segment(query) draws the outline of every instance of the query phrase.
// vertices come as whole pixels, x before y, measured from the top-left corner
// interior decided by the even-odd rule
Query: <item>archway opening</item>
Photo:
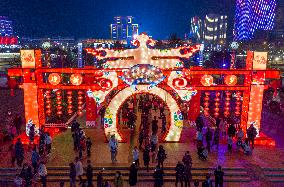
[[[183,119],[181,111],[179,106],[174,98],[167,91],[162,89],[158,87],[154,87],[149,89],[148,85],[138,85],[135,89],[128,87],[122,90],[117,94],[115,96],[111,101],[107,107],[104,118],[104,122],[105,134],[108,139],[111,135],[115,135],[119,141],[126,141],[126,138],[122,135],[118,126],[118,122],[117,115],[120,107],[123,102],[129,97],[136,94],[143,93],[147,93],[159,96],[165,102],[166,102],[170,112],[170,125],[165,134],[164,141],[169,141],[178,142],[180,138],[181,133],[183,126]]]
[[[152,134],[156,134],[160,142],[164,140],[168,130],[170,127],[171,113],[169,107],[167,106],[166,99],[160,98],[160,96],[151,93],[147,93],[143,92],[145,93],[140,93],[134,94],[128,97],[120,106],[117,113],[117,127],[121,134],[127,142],[135,141],[139,139],[142,134],[144,140],[150,138]]]

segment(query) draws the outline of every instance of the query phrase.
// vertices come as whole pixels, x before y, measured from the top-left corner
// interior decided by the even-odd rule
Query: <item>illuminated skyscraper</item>
[[[111,39],[116,40],[123,40],[132,39],[134,35],[138,35],[138,31],[139,25],[133,23],[134,17],[130,16],[123,17],[119,16],[115,17],[114,18],[115,23],[110,25],[110,27]]]
[[[252,39],[256,30],[272,30],[274,27],[275,12],[276,6],[276,0],[236,0],[236,7],[235,24],[235,28],[234,33],[236,42],[237,41],[243,41]]]
[[[225,15],[209,14],[204,17],[206,18],[200,18],[196,16],[192,18],[191,19],[191,26],[190,31],[191,37],[196,38],[198,43],[204,42],[205,46],[213,46],[222,45],[226,43],[227,37],[227,16]]]
[[[223,15],[211,14],[209,14],[205,16],[204,25],[204,40],[205,44],[218,44],[222,45],[222,44],[226,43],[227,34],[227,16]]]
[[[12,36],[13,34],[12,21],[8,19],[8,18],[4,16],[0,16],[0,36]]]

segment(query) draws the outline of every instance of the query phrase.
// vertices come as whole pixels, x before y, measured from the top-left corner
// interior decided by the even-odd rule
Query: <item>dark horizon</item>
[[[72,37],[77,38],[102,38],[106,39],[110,38],[109,26],[113,21],[113,16],[135,16],[135,22],[140,25],[139,32],[145,32],[157,39],[167,39],[171,34],[176,33],[179,37],[183,38],[185,33],[189,32],[190,18],[196,15],[201,16],[212,13],[223,14],[227,14],[229,18],[229,28],[230,26],[230,20],[233,20],[234,14],[234,0],[194,0],[186,2],[183,0],[166,0],[168,1],[159,0],[152,2],[149,0],[138,0],[134,2],[130,0],[109,0],[99,1],[93,0],[81,2],[80,0],[71,0],[67,2],[55,1],[56,0],[40,1],[27,0],[25,1],[12,0],[4,2],[4,5],[0,7],[0,12],[3,16],[7,16],[13,23],[14,30],[16,34],[22,37],[33,37],[37,38],[46,37]]]

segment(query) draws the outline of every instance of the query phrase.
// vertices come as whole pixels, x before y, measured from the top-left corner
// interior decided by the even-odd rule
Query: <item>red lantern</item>
[[[211,86],[213,83],[213,77],[210,75],[205,75],[201,78],[201,82],[203,86]]]
[[[60,83],[61,79],[60,75],[57,73],[51,73],[48,78],[49,83],[53,85],[58,85]]]
[[[226,85],[231,86],[233,86],[237,84],[237,76],[233,75],[228,75],[225,77],[225,81]]]
[[[72,74],[70,77],[70,82],[74,85],[78,85],[82,84],[83,78],[80,74]]]

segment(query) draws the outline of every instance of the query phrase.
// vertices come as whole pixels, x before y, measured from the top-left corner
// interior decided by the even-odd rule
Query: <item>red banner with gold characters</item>
[[[90,96],[86,95],[86,125],[89,126],[93,126],[97,125],[95,123],[97,116],[97,108],[95,99],[92,97],[88,97]]]
[[[35,57],[34,50],[22,50],[20,51],[22,66],[22,68],[35,68]]]
[[[254,52],[253,66],[253,70],[266,70],[267,60],[267,54],[268,56],[267,52]]]

